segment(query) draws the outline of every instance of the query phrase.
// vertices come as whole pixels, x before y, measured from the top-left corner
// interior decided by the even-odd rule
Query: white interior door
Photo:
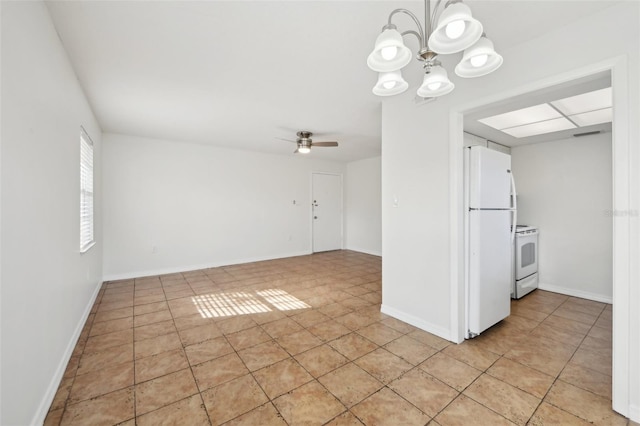
[[[342,248],[342,176],[338,175],[321,173],[312,173],[312,252],[320,252],[334,250],[338,250]]]

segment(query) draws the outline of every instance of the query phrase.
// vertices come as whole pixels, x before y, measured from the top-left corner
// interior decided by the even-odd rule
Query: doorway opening
[[[630,150],[628,136],[628,88],[625,58],[618,57],[532,83],[522,87],[475,101],[451,110],[450,117],[450,210],[453,218],[450,225],[451,247],[450,257],[451,279],[451,340],[458,342],[464,341],[464,250],[462,157],[464,117],[490,105],[510,99],[547,90],[556,86],[604,73],[610,73],[613,93],[612,160],[613,199],[612,206],[613,228],[612,237],[613,256],[612,260],[613,278],[613,352],[612,401],[613,409],[626,416],[629,416],[629,340],[629,303],[631,292],[631,286],[629,273],[631,248],[630,243],[630,215],[616,215],[615,212],[629,212],[631,184],[629,162]]]

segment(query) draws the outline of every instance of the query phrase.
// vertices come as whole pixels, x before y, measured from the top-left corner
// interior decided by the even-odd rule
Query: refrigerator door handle
[[[511,185],[511,208],[515,210],[516,208],[517,210],[517,201],[516,196],[517,192],[514,178],[512,173],[510,171]]]
[[[513,243],[515,239],[515,233],[517,225],[517,205],[515,179],[514,181],[513,173],[509,170],[511,181],[511,204],[512,204],[511,208],[513,213],[512,215],[511,238],[511,242]]]

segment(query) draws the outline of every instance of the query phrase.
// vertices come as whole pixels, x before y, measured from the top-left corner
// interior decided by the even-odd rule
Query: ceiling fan
[[[313,142],[311,137],[314,133],[307,131],[297,131],[297,139],[294,143],[297,143],[297,148],[293,153],[298,153],[305,154],[310,152],[312,146],[317,147],[334,147],[338,146],[338,141],[331,141]],[[283,139],[284,140],[292,142],[291,140]]]

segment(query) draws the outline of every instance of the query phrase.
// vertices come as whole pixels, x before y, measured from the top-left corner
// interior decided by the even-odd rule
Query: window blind
[[[94,236],[94,193],[93,184],[94,176],[93,143],[85,131],[81,128],[80,141],[80,251],[85,252],[95,243]]]

